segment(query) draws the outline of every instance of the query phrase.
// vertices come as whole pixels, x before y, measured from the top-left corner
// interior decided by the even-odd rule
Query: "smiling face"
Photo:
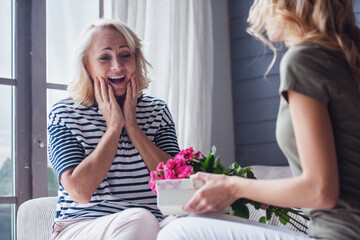
[[[103,77],[113,88],[115,96],[119,97],[125,95],[126,93],[127,84],[130,80],[131,75],[135,73],[136,67],[136,61],[134,53],[131,52],[122,34],[115,29],[110,27],[102,27],[97,29],[93,36],[90,46],[87,53],[87,61],[85,65],[89,75],[93,79]]]

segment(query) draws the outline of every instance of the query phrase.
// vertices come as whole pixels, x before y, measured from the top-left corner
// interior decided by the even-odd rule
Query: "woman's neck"
[[[116,99],[121,108],[122,110],[123,108],[124,102],[126,98],[126,93],[125,95],[116,97]]]

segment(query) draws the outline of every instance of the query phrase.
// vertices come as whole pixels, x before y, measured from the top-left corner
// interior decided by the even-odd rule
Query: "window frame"
[[[0,196],[0,205],[11,204],[15,206],[13,209],[15,216],[11,215],[12,227],[12,231],[11,235],[12,239],[16,239],[16,217],[19,206],[26,201],[35,198],[44,197],[48,197],[47,154],[47,131],[46,127],[47,123],[47,89],[66,90],[67,85],[63,84],[46,83],[46,0],[12,0],[12,7],[12,78],[8,78],[0,77],[0,85],[11,86],[14,94],[12,114],[15,117],[13,123],[13,165],[13,196]],[[103,17],[104,7],[104,0],[99,0],[99,17]]]

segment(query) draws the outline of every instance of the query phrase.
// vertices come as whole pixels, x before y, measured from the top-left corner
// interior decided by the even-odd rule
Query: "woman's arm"
[[[123,108],[125,121],[125,128],[130,138],[132,143],[140,154],[144,161],[149,171],[155,170],[157,166],[160,162],[164,162],[170,158],[172,158],[170,155],[163,151],[154,144],[142,131],[139,127],[136,120],[136,107],[137,103],[138,87],[135,75],[133,75],[128,83],[126,97]]]
[[[63,172],[60,179],[61,183],[69,194],[76,202],[83,203],[88,203],[90,200],[94,192],[105,178],[113,162],[117,150],[119,138],[124,124],[124,120],[119,106],[114,96],[112,88],[106,84],[104,79],[100,78],[101,79],[95,79],[94,83],[96,100],[103,115],[106,121],[107,127],[106,131],[101,138],[94,151],[83,160],[81,162],[77,167],[69,169]]]
[[[203,179],[206,183],[204,187],[199,190],[184,208],[184,210],[199,213],[221,210],[239,198],[245,198],[260,202],[283,207],[303,207],[319,209],[331,208],[335,206],[339,195],[339,181],[337,161],[333,133],[330,118],[326,106],[318,101],[296,92],[288,91],[288,98],[298,151],[303,172],[300,176],[288,179],[268,180],[254,180],[237,177],[233,177],[201,173],[194,175],[194,177]]]

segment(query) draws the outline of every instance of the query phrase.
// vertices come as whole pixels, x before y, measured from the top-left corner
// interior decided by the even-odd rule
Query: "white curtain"
[[[154,66],[150,71],[151,84],[146,93],[152,96],[158,97],[166,101],[172,114],[176,127],[180,148],[192,147],[207,154],[211,146],[211,136],[212,106],[214,53],[212,23],[211,0],[111,0],[111,10],[105,18],[113,18],[124,22],[139,35],[143,41],[145,57]]]

